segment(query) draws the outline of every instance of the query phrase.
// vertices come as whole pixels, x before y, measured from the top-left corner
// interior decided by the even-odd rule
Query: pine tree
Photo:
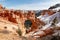
[[[57,17],[55,17],[55,18],[52,22],[52,26],[56,26],[55,25],[57,22]]]

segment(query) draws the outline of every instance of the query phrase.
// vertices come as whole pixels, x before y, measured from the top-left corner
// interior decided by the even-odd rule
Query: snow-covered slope
[[[44,26],[39,30],[45,30],[50,27],[51,27],[51,24],[48,24]]]
[[[58,27],[60,27],[60,22],[55,25]]]
[[[42,15],[38,17],[36,18],[38,18],[42,21],[48,24],[52,22],[56,17],[57,19],[57,21],[60,22],[60,12],[56,12],[56,13],[50,16],[49,16],[47,12],[43,17]]]
[[[56,26],[60,26],[60,12],[56,12],[55,14],[51,15],[52,16],[47,15],[47,13],[43,16],[36,17],[38,18],[42,21],[46,23],[47,24],[40,29],[41,30],[45,30],[52,27],[52,24],[55,18],[56,18],[57,23],[56,24],[54,23]]]
[[[44,16],[42,15],[36,18],[40,18],[38,19],[43,20],[45,19],[49,16],[47,12]]]

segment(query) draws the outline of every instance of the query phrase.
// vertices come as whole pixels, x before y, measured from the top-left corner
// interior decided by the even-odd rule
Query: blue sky
[[[47,9],[51,6],[55,4],[60,3],[60,0],[0,0],[0,4],[1,4],[6,7],[10,9],[16,9],[29,10],[38,10]]]

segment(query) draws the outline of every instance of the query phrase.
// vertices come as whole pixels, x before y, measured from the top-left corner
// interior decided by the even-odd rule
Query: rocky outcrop
[[[24,12],[23,10],[9,10],[9,9],[3,9],[3,7],[1,6],[1,9],[2,11],[0,11],[0,19],[4,20],[4,22],[7,22],[8,23],[11,22],[13,25],[15,25],[15,29],[18,29],[19,28],[21,31],[22,32],[22,36],[24,36],[26,33],[29,33],[30,31],[34,31],[35,29],[38,29],[40,26],[45,25],[45,23],[36,18],[35,13],[34,11],[27,11],[27,12]],[[32,24],[31,25],[28,30],[27,29],[24,24],[26,20],[30,20]],[[10,27],[8,27],[9,29]],[[10,30],[12,30],[11,28]],[[9,25],[6,25],[9,26]],[[18,27],[16,28],[16,27]],[[0,20],[1,21],[1,20]],[[29,23],[28,23],[29,24]],[[12,27],[12,26],[11,27]],[[27,31],[27,32],[26,32]]]
[[[35,15],[35,11],[28,11],[27,12],[22,10],[10,10],[3,7],[0,5],[0,35],[1,37],[0,38],[2,40],[6,39],[6,40],[33,40],[34,37],[34,40],[37,40],[38,39],[40,40],[43,37],[47,36],[47,35],[52,35],[54,33],[54,30],[59,30],[59,29],[56,29],[58,25],[58,28],[60,28],[59,24],[60,25],[60,19],[59,19],[60,16],[59,16],[60,15],[59,12],[57,12],[53,10],[44,10],[41,12],[40,16],[36,17],[36,15]],[[54,20],[56,16],[59,23],[56,24],[54,23],[56,21]],[[54,21],[54,22],[53,21]],[[54,24],[54,25],[53,24]],[[8,35],[8,36],[7,36]],[[3,38],[3,39],[2,39]]]

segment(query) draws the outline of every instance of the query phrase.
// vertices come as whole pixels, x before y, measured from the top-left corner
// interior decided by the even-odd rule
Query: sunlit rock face
[[[54,11],[52,10],[43,10],[41,14],[41,15],[45,15],[47,12],[49,15],[53,15],[54,13]]]
[[[26,34],[26,30],[28,34],[30,32],[33,31],[39,28],[40,26],[45,25],[45,23],[36,18],[35,13],[34,11],[27,11],[27,12],[25,12],[23,10],[13,10],[13,9],[12,10],[9,10],[9,9],[3,9],[3,7],[2,6],[0,6],[0,9],[2,9],[2,11],[0,11],[0,21],[7,22],[8,24],[7,23],[5,28],[7,28],[10,31],[11,30],[11,31],[15,31],[16,32],[16,30],[19,28],[21,30],[22,34],[23,37]],[[28,25],[30,27],[26,28],[26,24],[24,24],[26,22],[26,20],[30,20],[30,22],[28,22]],[[31,22],[31,25],[30,25]],[[9,23],[11,23],[9,24]],[[4,28],[4,26],[3,27]],[[16,29],[14,30],[14,29]],[[11,25],[10,25],[11,24]],[[29,25],[30,25],[30,26]],[[11,27],[10,27],[11,26]],[[7,27],[8,27],[8,28]],[[29,28],[29,29],[28,28]],[[28,29],[28,30],[27,30]]]
[[[0,19],[8,21],[8,23],[11,22],[15,25],[19,24],[18,25],[18,26],[15,27],[18,27],[19,26],[19,28],[22,29],[20,30],[24,32],[24,23],[23,25],[24,21],[24,18],[23,20],[24,15],[18,11],[14,12],[16,11],[7,10],[3,10],[0,14]],[[7,26],[9,26],[8,24]],[[21,16],[20,17],[20,15],[21,15]],[[21,19],[20,20],[20,18],[21,18]]]
[[[36,17],[35,12],[34,11],[23,11],[23,10],[9,10],[9,9],[3,9],[2,7],[1,9],[3,9],[2,11],[0,11],[0,26],[2,27],[0,29],[4,31],[4,30],[8,30],[9,32],[12,32],[12,33],[18,33],[16,32],[18,29],[20,29],[22,33],[22,36],[25,36],[27,34],[27,35],[30,36],[28,35],[29,33],[34,32],[32,33],[35,38],[36,36],[38,37],[38,36],[41,37],[48,35],[51,33],[52,34],[54,30],[50,28],[51,27],[51,24],[49,23],[49,20],[51,20],[50,18],[60,17],[58,15],[60,15],[58,12],[57,13],[54,11],[53,10],[43,10],[39,17]],[[57,23],[57,25],[56,26],[59,26],[60,25],[60,22],[59,23]],[[59,18],[56,18],[59,19],[58,22],[60,19]],[[49,19],[48,21],[47,19]],[[46,23],[48,23],[46,24]],[[54,16],[55,15],[55,16]],[[46,20],[46,21],[45,20]],[[49,24],[48,24],[49,23]],[[39,33],[39,34],[38,33]]]
[[[27,18],[27,20],[30,20],[32,24],[31,23],[31,27],[27,30],[28,33],[32,31],[36,31],[34,30],[39,29],[39,26],[40,28],[43,24],[44,25],[46,24],[38,19],[37,18],[35,15],[35,13],[31,11],[28,11]]]

